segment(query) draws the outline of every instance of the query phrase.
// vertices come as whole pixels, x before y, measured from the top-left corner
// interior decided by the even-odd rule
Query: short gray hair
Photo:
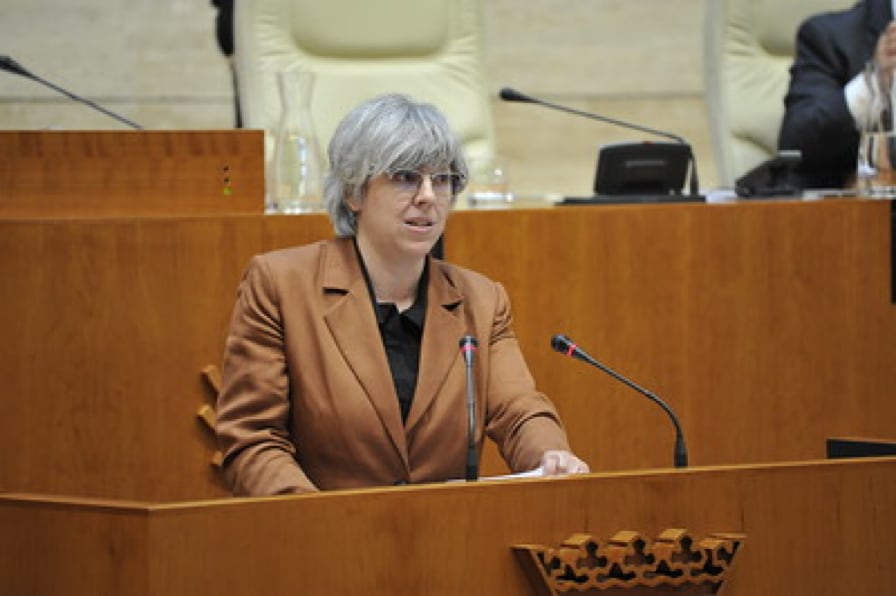
[[[346,199],[353,198],[359,203],[363,201],[369,179],[378,175],[402,169],[418,170],[424,168],[448,169],[461,175],[461,184],[452,191],[456,194],[463,190],[468,176],[467,166],[461,144],[442,113],[433,105],[416,101],[405,95],[389,94],[376,97],[361,104],[348,113],[336,128],[328,146],[329,170],[324,182],[323,201],[338,236],[354,236],[357,230],[355,215],[346,203]]]

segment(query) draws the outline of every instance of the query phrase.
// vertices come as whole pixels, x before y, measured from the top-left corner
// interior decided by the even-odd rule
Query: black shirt
[[[371,299],[398,398],[403,422],[406,422],[413,398],[418,375],[421,340],[424,326],[426,306],[426,291],[428,276],[428,259],[418,284],[415,302],[403,312],[399,312],[394,303],[381,303],[377,302],[370,278],[362,257],[355,244],[356,249]]]

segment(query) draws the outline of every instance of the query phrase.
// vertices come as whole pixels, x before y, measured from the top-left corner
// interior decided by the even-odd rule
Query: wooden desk
[[[149,216],[225,213],[264,213],[264,159],[263,132],[259,130],[141,131],[0,131],[0,217],[11,218]]]
[[[37,596],[113,594],[117,596],[168,596],[274,594],[342,594],[532,595],[511,551],[512,545],[531,544],[555,547],[574,533],[589,533],[601,543],[622,530],[635,530],[651,543],[667,528],[685,528],[696,540],[716,531],[747,534],[722,589],[725,596],[850,594],[889,595],[896,584],[896,543],[891,539],[896,520],[896,458],[876,460],[812,462],[610,474],[542,480],[408,487],[261,499],[238,499],[162,504],[89,500],[28,495],[0,495],[0,593]]]
[[[680,414],[694,466],[823,458],[827,436],[895,437],[896,309],[889,301],[890,204],[882,201],[840,201],[719,205],[621,206],[455,213],[449,227],[446,257],[503,281],[513,301],[516,330],[538,384],[556,402],[566,422],[574,448],[600,472],[672,466],[672,428],[661,410],[599,371],[557,355],[548,348],[551,335],[564,331],[595,357],[663,397]],[[0,344],[0,490],[165,502],[220,497],[228,494],[209,464],[215,445],[194,414],[210,397],[199,372],[208,364],[218,364],[240,274],[251,254],[331,236],[331,226],[324,216],[221,215],[142,218],[0,220],[0,309],[5,339]],[[492,451],[482,466],[487,474],[503,470]]]

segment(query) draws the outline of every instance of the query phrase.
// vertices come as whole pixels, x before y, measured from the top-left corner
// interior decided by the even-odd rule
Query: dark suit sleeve
[[[825,15],[808,19],[802,24],[797,35],[797,53],[791,71],[790,85],[785,100],[785,113],[779,135],[779,149],[799,149],[803,155],[798,170],[809,187],[842,186],[855,169],[858,144],[858,130],[845,100],[844,87],[859,71],[867,58],[860,55],[868,51],[858,47],[862,38],[844,18]]]

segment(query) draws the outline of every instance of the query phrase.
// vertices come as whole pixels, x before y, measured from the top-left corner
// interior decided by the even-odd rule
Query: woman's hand
[[[589,473],[590,469],[588,465],[569,451],[563,450],[550,450],[545,452],[542,456],[540,465],[545,476],[570,474],[582,474]]]

